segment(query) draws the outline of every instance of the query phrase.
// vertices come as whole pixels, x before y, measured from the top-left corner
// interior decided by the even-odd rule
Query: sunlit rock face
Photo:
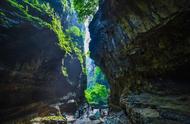
[[[113,105],[125,108],[130,120],[134,123],[164,123],[164,121],[168,123],[189,123],[188,119],[189,117],[190,108],[186,106],[190,101],[189,96],[190,92],[189,91],[190,86],[189,84],[190,54],[189,25],[190,27],[189,9],[190,3],[186,0],[177,1],[169,0],[164,1],[160,0],[153,1],[131,0],[105,0],[101,2],[100,7],[93,20],[90,25],[91,40],[90,45],[91,56],[99,67],[100,66],[106,75],[110,83],[111,94],[110,101],[110,105]]]
[[[62,50],[58,44],[58,39],[55,33],[51,30],[42,26],[37,25],[36,22],[28,21],[20,17],[16,14],[17,9],[13,7],[5,1],[1,1],[0,4],[1,19],[0,20],[0,117],[0,122],[5,120],[9,120],[22,117],[35,111],[35,112],[40,111],[41,103],[43,107],[44,101],[53,101],[64,96],[68,96],[65,102],[70,99],[74,99],[79,101],[83,99],[83,89],[85,89],[86,82],[86,78],[82,72],[81,66],[79,62],[76,57],[71,58],[67,57],[65,60],[64,56],[66,51]],[[76,25],[80,28],[84,28],[82,24],[77,23],[76,15],[70,15],[65,11],[61,7],[60,2],[57,1],[53,2],[51,1],[50,5],[56,8],[54,9],[60,16],[64,27],[68,27],[71,25]],[[35,15],[42,16],[40,17],[48,21],[49,18],[44,15],[33,8],[33,10],[29,10]],[[78,42],[80,49],[83,49],[83,44],[82,37],[73,36],[73,39]],[[62,72],[63,61],[68,70],[69,77],[65,77]],[[72,93],[75,94],[70,97],[67,95]],[[2,14],[5,13],[6,15]]]

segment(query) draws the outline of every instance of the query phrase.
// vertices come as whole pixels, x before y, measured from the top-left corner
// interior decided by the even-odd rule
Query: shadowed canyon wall
[[[49,4],[44,4],[43,6],[39,6],[38,2],[30,4],[32,3],[25,1],[8,0],[10,1],[0,1],[0,117],[0,121],[5,120],[10,120],[14,118],[23,117],[33,112],[41,111],[46,112],[46,108],[43,108],[47,102],[52,102],[57,99],[65,96],[69,97],[65,100],[73,99],[82,101],[83,97],[83,91],[85,88],[86,82],[86,78],[82,71],[81,64],[73,52],[73,58],[69,57],[65,58],[66,50],[60,48],[58,33],[63,34],[62,30],[64,30],[72,25],[75,25],[82,29],[83,25],[78,23],[76,15],[67,10],[66,11],[60,1],[50,1]],[[56,24],[62,23],[64,29],[58,30],[60,27],[52,28],[43,26],[42,24],[51,24],[51,20],[56,18]],[[83,49],[83,40],[82,35],[78,36],[71,34],[72,39],[77,42],[80,49]],[[54,11],[60,18],[53,17],[56,15],[49,15],[49,10],[46,12],[45,8],[49,9],[54,8]],[[66,66],[68,73],[68,77],[63,75],[62,70],[63,66]]]
[[[190,115],[190,109],[188,105],[190,102],[189,93],[190,61],[190,10],[189,12],[190,2],[187,0],[178,1],[174,0],[147,0],[149,1],[141,0],[101,0],[100,7],[90,25],[91,40],[90,45],[91,56],[95,61],[95,62],[104,72],[109,80],[111,92],[110,101],[110,105],[114,109],[118,109],[117,106],[119,106],[126,111],[127,115],[129,116],[130,122],[137,124],[142,123],[190,123],[189,119]]]

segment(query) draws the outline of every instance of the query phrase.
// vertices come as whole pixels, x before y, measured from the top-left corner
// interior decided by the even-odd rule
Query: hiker
[[[65,119],[66,121],[67,119],[65,111],[63,114],[62,112],[62,115]]]
[[[93,105],[91,108],[92,113],[94,110]]]
[[[89,109],[88,108],[86,113],[87,115],[87,119],[89,116]]]
[[[99,111],[101,117],[102,115],[102,109],[100,107]]]
[[[109,116],[111,109],[110,111],[110,107],[108,107],[108,110],[107,115]]]
[[[81,109],[80,107],[78,111],[79,116],[78,117],[80,118],[82,114]]]

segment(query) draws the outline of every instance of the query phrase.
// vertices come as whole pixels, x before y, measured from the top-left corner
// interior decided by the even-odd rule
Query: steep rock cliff
[[[48,5],[40,6],[39,5],[40,0],[37,0],[35,4],[28,1],[10,0],[8,1],[0,1],[0,72],[0,121],[10,120],[25,116],[31,113],[36,113],[39,111],[44,111],[41,113],[45,113],[47,107],[43,108],[49,102],[54,102],[54,101],[74,99],[79,101],[83,99],[83,89],[85,88],[86,80],[85,76],[82,71],[81,64],[73,52],[73,58],[69,57],[65,57],[66,51],[60,47],[59,40],[60,40],[57,34],[58,26],[53,31],[51,28],[43,26],[42,24],[50,23],[54,16],[48,15],[45,9],[41,9],[40,7],[54,8],[55,14],[59,15],[60,22],[65,27],[59,31],[65,30],[73,25],[75,25],[82,29],[84,25],[77,23],[77,16],[67,10],[64,10],[64,7],[61,3],[61,1],[50,1]],[[82,36],[76,36],[71,31],[71,38],[78,43],[80,49],[83,49],[83,41]],[[66,67],[68,71],[68,77],[64,76],[62,72],[62,67]],[[60,23],[57,19],[55,23]],[[72,106],[72,109],[69,108],[71,112],[74,106]],[[62,99],[57,100],[58,98]]]
[[[115,109],[117,105],[125,109],[132,123],[190,123],[188,118],[190,117],[190,109],[188,105],[190,102],[189,95],[190,93],[188,89],[190,88],[189,82],[190,70],[189,72],[190,66],[190,39],[189,35],[190,17],[189,19],[190,14],[189,10],[190,4],[188,0],[183,0],[179,1],[169,0],[164,1],[160,0],[155,1],[151,0],[146,1],[144,0],[102,0],[99,9],[90,25],[91,40],[90,45],[91,56],[99,67],[100,66],[106,75],[109,81],[111,90],[110,105]]]

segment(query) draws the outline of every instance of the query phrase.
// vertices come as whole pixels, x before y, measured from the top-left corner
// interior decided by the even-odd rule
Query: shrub
[[[98,83],[95,84],[95,85],[85,90],[85,97],[87,101],[89,104],[93,104],[100,105],[107,104],[107,100],[109,95],[109,89],[105,88],[107,87]]]

